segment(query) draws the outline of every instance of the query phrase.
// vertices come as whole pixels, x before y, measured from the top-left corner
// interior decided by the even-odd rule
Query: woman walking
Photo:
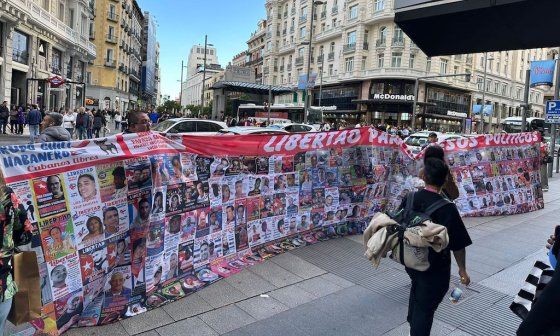
[[[18,109],[17,119],[18,125],[17,134],[18,134],[22,135],[26,121],[26,119],[23,107],[20,106]]]
[[[18,125],[18,110],[16,106],[15,105],[11,107],[10,112],[10,130],[12,134],[16,134],[17,133]]]
[[[74,114],[68,109],[67,109],[64,114],[63,119],[63,127],[70,133],[71,137],[71,140],[74,136],[74,130],[76,122],[76,118]]]
[[[102,115],[101,111],[97,111],[94,116],[93,121],[93,130],[96,138],[100,138],[100,130],[106,126],[106,120],[104,116]]]

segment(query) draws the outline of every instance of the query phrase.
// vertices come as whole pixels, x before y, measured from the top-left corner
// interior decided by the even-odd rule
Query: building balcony
[[[404,43],[405,45],[404,39],[399,38],[397,39],[393,39],[392,42],[392,46],[395,47],[399,47],[404,48]]]
[[[343,50],[344,53],[348,53],[353,52],[356,50],[356,43],[351,43],[344,45]]]
[[[287,71],[291,71],[292,69],[292,64],[288,64],[287,67]]]
[[[109,59],[105,59],[104,65],[107,67],[116,68],[116,60]]]
[[[342,35],[342,30],[340,26],[334,26],[336,27],[332,27],[328,28],[314,36],[315,41],[318,42],[322,42]]]
[[[106,42],[115,44],[117,43],[117,39],[116,35],[107,34],[106,37]]]
[[[386,8],[382,10],[368,12],[365,16],[364,20],[363,20],[365,24],[368,24],[373,23],[377,21],[386,21],[388,20],[393,21],[394,19],[394,10],[391,8]]]
[[[17,11],[19,11],[25,14],[25,21],[32,25],[43,26],[48,22],[49,33],[52,34],[63,41],[71,45],[75,45],[84,49],[87,53],[87,59],[97,57],[96,46],[88,40],[88,36],[83,36],[81,32],[69,26],[64,22],[58,19],[57,16],[42,7],[38,2],[29,0],[19,0],[17,1],[9,1],[8,3]]]
[[[109,11],[108,10],[107,17],[107,18],[109,21],[118,22],[118,17],[119,17],[115,12]]]
[[[369,50],[369,44],[368,42],[364,42],[362,48],[364,50]]]
[[[376,42],[376,48],[385,48],[386,46],[386,40],[384,39],[377,39]]]
[[[279,48],[278,53],[281,54],[287,53],[291,51],[295,50],[295,44],[293,43],[288,43]]]
[[[323,63],[324,59],[324,54],[320,54],[322,55],[318,55],[317,58],[317,63]]]
[[[298,57],[295,60],[295,64],[296,66],[300,66],[303,65],[304,61],[304,57],[302,56]]]
[[[333,61],[335,58],[335,54],[334,52],[330,52],[328,55],[328,61]]]
[[[305,16],[300,16],[299,21],[300,24],[306,23],[307,21],[307,15],[303,15]]]

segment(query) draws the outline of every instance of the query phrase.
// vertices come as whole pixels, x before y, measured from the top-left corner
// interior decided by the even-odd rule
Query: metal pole
[[[419,83],[419,78],[416,78],[415,80],[414,93],[414,97],[412,111],[412,119],[411,124],[412,132],[416,131],[415,130],[416,120],[416,112],[418,99]]]
[[[321,62],[320,73],[320,79],[319,96],[319,107],[323,106],[322,105],[322,93],[323,75],[323,58]],[[324,57],[324,55],[320,55],[323,57]]]
[[[182,107],[182,103],[183,87],[183,76],[184,62],[182,59],[181,66],[181,72],[180,89],[180,99],[179,103]]]
[[[267,126],[270,126],[270,117],[271,113],[272,97],[272,85],[270,84],[269,83],[268,101],[268,111],[267,122]]]
[[[484,111],[486,104],[486,86],[487,74],[487,70],[488,56],[486,51],[484,55],[485,61],[484,65],[483,86],[482,105],[480,115],[480,121],[479,130],[480,134],[484,134]]]
[[[205,35],[204,57],[204,62],[202,86],[201,92],[202,90],[201,97],[201,110],[199,114],[199,115],[203,112],[204,106],[204,89],[206,77],[206,72],[207,52],[207,35]]]
[[[522,126],[521,131],[526,133],[527,129],[527,123],[526,121],[527,115],[529,111],[529,107],[530,85],[530,79],[531,73],[530,69],[526,69],[526,73],[524,99],[524,104],[522,118]]]
[[[309,37],[309,44],[308,51],[307,70],[306,89],[305,91],[306,93],[304,109],[304,123],[307,123],[308,119],[308,109],[310,105],[310,91],[309,84],[310,80],[311,62],[312,57],[311,52],[312,48],[313,30],[314,19],[315,11],[315,0],[312,1],[311,10],[310,28]]]
[[[560,96],[560,59],[559,57],[556,61],[556,86],[554,92],[554,100],[558,100]],[[553,123],[551,127],[551,136],[550,151],[551,155],[554,155],[554,152],[556,140],[556,128],[557,128],[555,123]],[[553,164],[550,164],[547,166],[548,170],[548,176],[552,178],[553,172]]]

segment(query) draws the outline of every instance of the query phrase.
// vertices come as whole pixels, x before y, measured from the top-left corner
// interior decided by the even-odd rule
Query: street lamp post
[[[180,95],[179,104],[182,106],[183,87],[183,74],[184,66],[184,62],[182,59],[181,66],[181,71],[180,88]]]
[[[493,60],[493,58],[488,58],[487,52],[485,52],[484,57],[485,61],[484,65],[483,86],[482,105],[480,115],[480,124],[479,131],[480,129],[480,134],[484,134],[484,111],[486,104],[486,90],[487,70],[487,65],[489,60]]]
[[[315,12],[315,6],[324,4],[326,2],[317,0],[312,2],[311,11],[310,27],[309,36],[308,58],[307,63],[307,69],[306,88],[305,93],[306,91],[304,110],[304,123],[307,123],[308,119],[308,110],[310,106],[310,99],[311,93],[309,86],[310,79],[311,63],[312,55],[311,50],[312,52],[313,29]]]
[[[418,101],[419,81],[423,79],[445,78],[452,77],[465,77],[466,81],[470,81],[471,74],[469,73],[465,73],[461,74],[440,75],[428,76],[424,76],[415,78],[414,95],[413,105],[412,118],[411,127],[413,131],[415,130],[416,118],[416,109]]]
[[[204,55],[203,74],[202,86],[201,91],[201,109],[199,115],[203,112],[204,106],[204,93],[205,89],[204,89],[206,78],[206,72],[207,52],[207,45],[208,47],[207,40],[207,35],[205,35]]]

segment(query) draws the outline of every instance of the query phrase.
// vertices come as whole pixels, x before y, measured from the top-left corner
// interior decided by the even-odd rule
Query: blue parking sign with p
[[[546,106],[546,118],[548,123],[560,123],[560,100],[550,100],[552,101],[547,101]]]

